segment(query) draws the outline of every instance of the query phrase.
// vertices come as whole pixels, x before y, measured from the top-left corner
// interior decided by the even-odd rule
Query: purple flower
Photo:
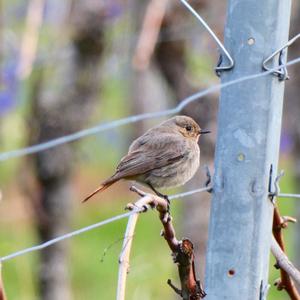
[[[16,63],[12,63],[14,64],[9,64],[5,65],[0,78],[1,79],[0,84],[0,115],[4,115],[4,114],[15,106],[16,102],[17,88],[18,84],[16,74]]]

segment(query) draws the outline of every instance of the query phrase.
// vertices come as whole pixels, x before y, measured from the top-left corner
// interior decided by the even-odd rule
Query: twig
[[[278,267],[282,269],[291,276],[294,281],[300,286],[300,271],[292,264],[287,256],[282,250],[279,245],[276,241],[274,237],[272,237],[271,246],[271,251],[274,256],[276,259]]]
[[[132,243],[136,225],[138,218],[140,212],[147,210],[147,205],[150,201],[149,196],[144,197],[146,194],[140,195],[144,198],[142,198],[134,204],[128,204],[125,208],[132,211],[136,211],[136,213],[131,215],[128,220],[125,236],[121,253],[119,259],[119,270],[118,279],[117,296],[117,300],[125,300],[126,283],[127,275],[129,272],[129,261]]]
[[[294,284],[294,283],[290,277],[291,274],[284,268],[279,265],[283,262],[282,258],[281,257],[281,261],[276,263],[278,264],[277,265],[280,269],[281,278],[280,279],[276,281],[277,289],[280,290],[285,289],[286,291],[289,295],[292,300],[300,300],[300,296]],[[284,217],[286,218],[281,217],[278,207],[276,206],[274,210],[273,229],[273,235],[275,240],[281,249],[284,254],[285,252],[285,246],[282,232],[282,228],[286,228],[287,226],[287,222],[294,221],[294,219],[292,218]],[[273,241],[272,243],[272,249],[273,247]],[[274,248],[275,250],[275,245]]]
[[[116,245],[117,244],[121,242],[124,242],[124,239],[127,238],[129,238],[125,236],[125,237],[120,238],[114,241],[106,247],[103,251],[103,253],[101,257],[100,262],[103,263],[105,259],[105,257],[110,249]]]
[[[3,284],[2,275],[2,265],[0,261],[0,300],[5,300],[7,299],[5,293]]]
[[[193,245],[191,241],[187,239],[183,239],[182,241],[178,241],[175,234],[175,230],[172,223],[172,219],[169,212],[169,205],[166,200],[155,195],[146,193],[132,186],[131,190],[144,197],[134,204],[128,204],[127,209],[137,209],[140,211],[143,207],[145,211],[148,207],[155,208],[159,213],[159,217],[164,228],[163,235],[171,250],[174,261],[178,266],[178,270],[181,283],[181,289],[176,288],[168,279],[168,283],[172,288],[178,294],[185,300],[196,300],[204,298],[206,294],[203,289],[200,282],[196,279],[194,261],[194,254]],[[121,282],[122,286],[118,285],[118,287],[125,291],[126,276],[128,268],[128,264],[127,263],[120,266],[123,270],[118,272],[123,274],[121,279],[119,275],[119,282]],[[133,233],[137,218],[136,220],[127,226],[126,235],[131,236]],[[127,243],[123,250],[122,257],[126,257],[129,258],[130,248]],[[121,294],[123,298],[117,298],[117,300],[124,300],[124,293],[118,291],[118,295]]]
[[[133,238],[132,238],[134,233],[136,224],[138,219],[138,213],[137,213],[130,216],[128,222],[125,234],[125,237],[123,243],[122,251],[119,258],[119,270],[118,279],[117,296],[116,300],[124,300],[125,298],[126,283],[127,275],[129,272],[129,260]]]

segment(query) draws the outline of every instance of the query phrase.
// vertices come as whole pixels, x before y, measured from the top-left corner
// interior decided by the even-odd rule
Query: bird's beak
[[[201,130],[200,129],[199,134],[207,134],[212,132],[208,130],[207,130]]]

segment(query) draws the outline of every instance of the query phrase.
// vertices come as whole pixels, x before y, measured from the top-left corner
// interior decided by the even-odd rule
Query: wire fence
[[[0,154],[0,161],[4,161],[9,159],[23,156],[36,153],[42,151],[67,143],[81,139],[88,136],[92,135],[111,129],[149,119],[178,114],[188,105],[197,100],[205,96],[224,88],[247,81],[256,79],[270,74],[279,69],[297,64],[300,62],[300,57],[298,57],[285,64],[280,65],[267,71],[242,77],[225,83],[215,85],[194,94],[182,100],[178,105],[173,108],[157,112],[140,114],[131,116],[106,123],[100,123],[99,125],[73,133],[73,134],[63,136],[59,138],[35,145],[19,149],[6,152]]]
[[[38,245],[26,248],[1,257],[0,258],[0,262],[7,261],[31,252],[39,251],[52,245],[65,240],[72,238],[76,236],[92,230],[103,226],[122,219],[126,218],[136,213],[140,213],[144,210],[136,207],[132,211],[118,215],[102,221],[96,223],[82,228],[65,234],[52,239]],[[206,187],[200,188],[185,192],[172,195],[168,197],[169,200],[173,200],[190,196],[198,193],[207,192],[211,191],[212,187],[208,186]],[[276,197],[283,198],[300,198],[300,194],[295,194],[279,193]]]
[[[39,251],[45,248],[62,241],[76,236],[92,230],[103,226],[108,224],[128,217],[136,213],[140,213],[144,210],[139,208],[134,208],[132,211],[115,216],[110,218],[88,226],[82,228],[63,235],[50,240],[35,246],[24,249],[7,255],[0,258],[0,262],[3,262],[31,252]],[[172,200],[189,196],[198,193],[208,191],[212,188],[208,186],[208,187],[201,188],[190,191],[169,196],[169,200]]]

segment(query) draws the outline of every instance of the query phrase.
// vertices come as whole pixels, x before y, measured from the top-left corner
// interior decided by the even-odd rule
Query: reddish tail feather
[[[86,202],[88,200],[93,197],[93,196],[99,192],[103,191],[109,187],[119,179],[115,179],[111,180],[113,179],[108,179],[108,180],[104,182],[94,191],[85,198],[82,201],[82,203]]]

